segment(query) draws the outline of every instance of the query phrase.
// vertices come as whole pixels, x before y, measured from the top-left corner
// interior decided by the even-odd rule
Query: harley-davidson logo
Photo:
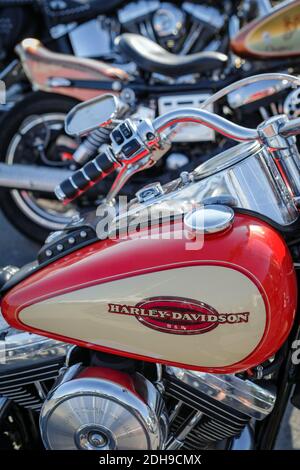
[[[153,297],[140,302],[134,306],[122,304],[108,304],[108,312],[113,314],[130,315],[135,317],[146,326],[163,332],[175,334],[202,334],[211,331],[221,324],[225,324],[248,323],[250,312],[232,313],[219,313],[212,307],[205,303],[190,299],[174,297]]]

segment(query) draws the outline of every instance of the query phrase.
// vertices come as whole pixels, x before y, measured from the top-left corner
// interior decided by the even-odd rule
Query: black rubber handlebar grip
[[[96,157],[90,162],[85,164],[81,169],[73,173],[69,178],[65,180],[56,188],[55,193],[60,200],[69,202],[77,197],[100,180],[105,178],[109,174],[114,171],[119,164],[110,158],[105,152]]]
[[[78,191],[78,189],[77,188],[73,186],[71,179],[72,178],[69,178],[65,180],[57,187],[55,192],[56,192],[60,200],[64,198],[59,195],[59,189],[60,189],[62,194],[65,195],[66,198],[71,198],[75,197]]]

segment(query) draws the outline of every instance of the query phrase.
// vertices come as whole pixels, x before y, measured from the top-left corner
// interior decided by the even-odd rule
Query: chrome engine
[[[59,371],[63,365],[69,345],[47,338],[38,335],[22,332],[6,326],[0,315],[0,396],[10,399],[17,404],[22,407],[37,411],[41,409],[44,400],[58,376]]]
[[[161,368],[161,374],[155,385],[139,373],[130,374],[103,367],[84,367],[77,363],[65,371],[45,401],[40,416],[40,425],[43,441],[47,449],[84,449],[107,450],[115,449],[124,450],[180,449],[194,450],[198,449],[240,447],[239,436],[247,434],[251,443],[251,430],[249,426],[251,419],[260,420],[264,418],[272,411],[276,397],[273,391],[261,387],[250,381],[244,380],[232,375],[217,375],[195,372],[171,367]]]
[[[138,0],[129,2],[117,10],[116,15],[103,14],[80,24],[72,23],[68,25],[57,24],[51,28],[51,34],[53,38],[57,38],[63,33],[68,35],[75,55],[81,57],[92,57],[111,60],[122,61],[114,45],[114,41],[119,34],[126,32],[141,34],[156,42],[165,48],[175,53],[185,54],[197,52],[204,50],[218,50],[222,43],[221,34],[228,18],[223,12],[225,8],[220,4],[216,8],[210,0],[201,4],[187,1],[180,3],[158,0]]]
[[[217,7],[203,4],[201,5],[190,2],[183,2],[180,7],[171,2],[164,2],[156,0],[147,1],[143,0],[129,3],[118,11],[118,19],[123,30],[141,34],[157,42],[165,48],[178,53],[185,54],[205,49],[210,50],[217,50],[220,44],[218,40],[218,36],[225,23],[225,17]]]
[[[241,379],[233,375],[217,375],[186,370],[173,367],[166,367],[165,394],[168,400],[173,401],[173,407],[170,418],[170,435],[167,449],[176,449],[180,448],[191,450],[210,448],[225,448],[221,446],[233,445],[233,438],[238,439],[243,433],[250,432],[249,425],[251,419],[262,420],[272,411],[275,403],[276,396],[272,390],[267,390],[250,381]]]
[[[157,378],[153,379],[138,372],[122,372],[110,367],[86,367],[79,363],[64,368],[67,356],[67,364],[74,348],[54,340],[12,329],[3,323],[0,327],[0,338],[2,342],[0,361],[0,396],[8,398],[20,406],[40,413],[40,426],[43,442],[47,449],[75,449],[106,450],[115,449],[126,450],[179,449],[196,450],[210,448],[249,448],[251,444],[251,429],[249,425],[251,420],[262,420],[272,411],[276,398],[274,391],[233,375],[217,375],[170,367],[157,366]]]

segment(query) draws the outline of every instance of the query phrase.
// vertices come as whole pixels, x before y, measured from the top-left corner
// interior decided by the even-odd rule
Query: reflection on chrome
[[[0,336],[1,346],[0,369],[0,373],[4,373],[6,368],[22,366],[26,364],[27,362],[34,366],[42,360],[44,361],[47,359],[52,360],[56,358],[62,360],[66,354],[70,345],[45,337],[35,334],[21,331],[10,327],[5,321],[0,312]]]

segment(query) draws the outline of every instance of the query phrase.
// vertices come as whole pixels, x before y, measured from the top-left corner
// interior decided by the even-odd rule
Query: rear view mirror
[[[81,136],[86,134],[99,127],[104,127],[110,124],[112,120],[117,118],[122,114],[123,108],[122,104],[119,99],[114,96],[115,95],[106,94],[81,103],[75,106],[68,114],[65,121],[65,129],[67,134],[74,136]]]

